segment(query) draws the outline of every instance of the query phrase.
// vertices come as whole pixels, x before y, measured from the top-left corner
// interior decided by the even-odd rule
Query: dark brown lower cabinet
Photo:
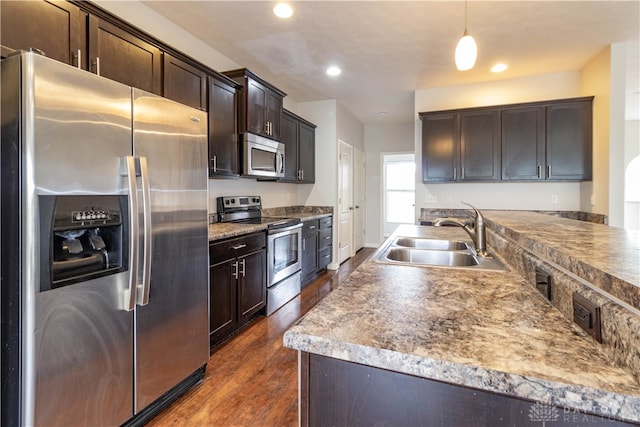
[[[302,238],[301,273],[301,282],[303,287],[309,283],[317,275],[319,271],[326,269],[331,260],[332,252],[332,215],[318,219],[303,221]]]
[[[216,346],[259,314],[266,304],[266,235],[262,232],[210,244],[210,341],[211,347]]]
[[[426,426],[430,427],[473,426],[493,427],[510,426],[542,426],[544,421],[546,426],[573,426],[586,425],[631,426],[632,424],[608,418],[503,395],[431,380],[318,355],[302,352],[300,359],[300,404],[301,426]]]

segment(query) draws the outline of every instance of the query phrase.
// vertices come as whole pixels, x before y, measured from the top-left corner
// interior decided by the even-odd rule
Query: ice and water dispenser
[[[41,273],[40,290],[44,291],[61,287],[126,270],[128,257],[127,202],[126,196],[105,195],[103,196],[40,196],[40,202],[41,248],[40,247]]]

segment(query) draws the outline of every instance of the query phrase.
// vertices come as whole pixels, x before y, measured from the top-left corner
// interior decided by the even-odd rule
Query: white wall
[[[365,246],[376,247],[383,241],[382,220],[382,184],[381,154],[387,152],[414,152],[414,124],[411,122],[402,124],[370,124],[364,126],[365,176]]]
[[[419,90],[415,91],[415,149],[417,162],[421,161],[421,122],[418,117],[418,112],[436,111],[450,109],[497,105],[576,97],[580,95],[580,73],[576,71],[568,71],[520,78],[449,87]],[[580,183],[484,183],[422,184],[421,167],[418,163],[416,180],[416,219],[419,215],[420,208],[425,207],[465,208],[459,201],[464,201],[485,209],[530,209],[553,210],[580,210]],[[436,197],[437,203],[425,203],[425,196]],[[558,202],[552,204],[552,199]]]
[[[364,152],[364,126],[345,108],[339,104],[337,106],[337,122],[336,127],[337,139],[341,140],[358,149]]]
[[[326,100],[322,101],[298,103],[298,114],[302,117],[317,125],[315,136],[315,184],[299,184],[297,190],[297,199],[299,204],[308,205],[331,206],[337,205],[336,199],[337,187],[337,145],[336,124],[337,104],[335,100]]]

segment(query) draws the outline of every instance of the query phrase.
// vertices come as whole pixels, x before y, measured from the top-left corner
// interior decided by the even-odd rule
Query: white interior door
[[[340,141],[339,148],[339,210],[338,249],[338,262],[341,263],[350,257],[352,253],[353,227],[353,167],[352,163],[353,155],[353,148],[347,143]]]
[[[353,254],[364,247],[365,215],[364,211],[365,193],[364,189],[365,181],[365,165],[364,152],[358,149],[354,148],[354,166],[353,170],[354,184],[354,233],[353,231],[354,241]]]

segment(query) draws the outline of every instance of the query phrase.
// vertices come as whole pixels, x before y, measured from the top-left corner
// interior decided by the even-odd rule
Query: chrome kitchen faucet
[[[463,228],[469,235],[472,239],[475,247],[476,254],[481,257],[490,257],[486,249],[486,235],[484,222],[484,218],[480,211],[472,205],[465,202],[460,202],[472,208],[475,212],[475,219],[470,223],[451,218],[438,218],[433,222],[433,226],[440,226],[451,225]]]

